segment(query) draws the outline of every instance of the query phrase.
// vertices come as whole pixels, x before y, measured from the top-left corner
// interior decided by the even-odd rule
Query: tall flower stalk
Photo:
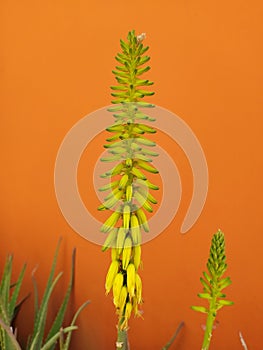
[[[136,317],[141,315],[140,307],[143,301],[142,296],[142,282],[139,272],[141,261],[141,253],[142,231],[149,232],[149,226],[146,212],[153,212],[152,205],[158,203],[149,190],[158,190],[158,187],[147,179],[147,172],[155,174],[159,172],[154,166],[150,165],[152,158],[159,155],[148,147],[155,147],[155,143],[144,135],[156,133],[156,129],[144,124],[155,120],[146,114],[145,109],[155,106],[141,100],[146,96],[150,96],[155,93],[144,89],[154,83],[146,79],[141,79],[141,75],[149,70],[149,66],[145,65],[151,58],[144,53],[149,49],[142,44],[145,34],[136,36],[134,30],[128,33],[127,41],[120,40],[122,52],[117,54],[116,59],[118,64],[113,72],[118,85],[111,87],[114,99],[112,103],[117,105],[109,108],[115,119],[115,123],[106,129],[113,135],[106,139],[108,143],[104,145],[109,154],[100,161],[116,163],[112,169],[101,175],[102,178],[109,178],[110,182],[98,190],[103,191],[109,191],[103,202],[97,209],[102,210],[112,210],[111,214],[101,227],[101,231],[108,234],[101,250],[105,251],[111,249],[111,261],[106,278],[105,287],[107,295],[112,290],[114,303],[118,317],[116,349],[128,349],[128,341],[127,337],[128,321],[133,313]]]
[[[212,335],[213,326],[218,310],[225,306],[232,305],[233,301],[225,300],[226,295],[222,291],[228,286],[232,283],[229,277],[222,278],[227,268],[225,252],[225,245],[224,234],[219,229],[218,232],[214,234],[211,245],[210,249],[210,253],[207,264],[208,273],[203,271],[203,277],[199,278],[203,287],[203,292],[198,294],[199,297],[203,299],[207,299],[209,303],[209,307],[208,308],[201,306],[192,306],[192,309],[203,313],[207,314],[206,327],[202,346],[202,350],[208,350],[209,348]]]

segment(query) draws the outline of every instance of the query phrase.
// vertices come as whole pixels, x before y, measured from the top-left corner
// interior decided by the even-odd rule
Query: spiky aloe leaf
[[[9,341],[8,346],[5,346],[6,344],[4,346],[6,347],[2,347],[1,345],[1,350],[22,350],[14,335],[11,330],[9,326],[8,327],[2,319],[0,319],[0,327],[5,331]]]
[[[35,278],[35,274],[37,267],[32,271],[31,278],[33,283],[34,293],[34,318],[36,321],[37,317],[37,316],[39,308],[39,296],[37,283]]]
[[[0,316],[2,317],[4,316],[4,323],[5,321],[7,325],[10,325],[11,320],[9,316],[9,298],[11,285],[12,265],[13,259],[12,255],[9,255],[6,260],[0,286],[1,306],[0,311]],[[2,310],[4,314],[4,315],[1,314]]]
[[[168,342],[162,349],[163,350],[168,350],[174,342],[184,325],[184,322],[183,321],[181,322],[180,323],[172,337]]]
[[[87,301],[81,305],[75,314],[72,320],[70,327],[74,327],[74,326],[79,315],[88,304],[90,304],[90,302],[89,300]],[[68,350],[69,348],[70,343],[72,334],[72,331],[69,331],[66,338],[65,342],[64,342],[62,347],[60,347],[60,350]]]
[[[43,341],[43,338],[45,326],[48,304],[51,294],[55,286],[62,274],[60,273],[53,282],[54,277],[57,260],[61,239],[60,239],[56,248],[54,257],[46,287],[44,292],[41,304],[35,316],[34,324],[34,328],[32,336],[30,337],[27,349],[34,350],[39,350]],[[32,344],[35,346],[32,348]]]
[[[9,320],[7,307],[4,303],[3,299],[0,295],[0,314],[3,321],[7,325],[9,325]]]
[[[49,350],[53,348],[56,344],[61,335],[61,333],[65,334],[70,333],[75,330],[77,330],[78,327],[74,326],[68,326],[70,327],[63,328],[58,332],[51,337],[41,348],[41,350]]]
[[[27,294],[25,297],[16,304],[13,315],[11,323],[11,327],[13,327],[16,320],[16,318],[18,314],[19,313],[21,308],[24,303],[30,296],[30,294]]]
[[[1,350],[6,350],[11,346],[9,337],[4,328],[0,327],[0,345]],[[6,326],[10,328],[10,323],[8,317],[8,311],[6,308],[9,306],[4,304],[1,297],[0,299],[0,311],[1,317]]]
[[[15,283],[11,283],[12,272],[13,256],[8,254],[5,264],[0,284],[0,317],[6,326],[10,328],[19,309],[19,304],[17,304],[17,301],[19,294],[26,266],[24,265],[19,275],[18,279]],[[9,349],[12,345],[10,341],[10,338],[3,327],[0,327],[0,345],[2,350]],[[13,292],[10,291],[13,289]]]
[[[29,348],[31,350],[36,350],[41,349],[41,346],[43,342],[43,337],[46,323],[46,319],[48,307],[49,300],[56,284],[57,284],[63,273],[61,271],[54,279],[54,280],[49,286],[44,296],[37,316],[38,322],[38,327],[34,329],[34,332],[32,338],[32,342]]]
[[[71,266],[71,270],[70,279],[67,290],[58,312],[51,328],[45,342],[46,343],[51,339],[57,334],[58,334],[63,322],[66,310],[69,300],[74,282],[75,268],[76,249],[74,249],[72,255]],[[55,345],[55,343],[48,349],[50,350],[54,349]]]
[[[25,273],[26,265],[24,264],[18,278],[17,282],[15,283],[13,292],[10,301],[8,309],[9,317],[11,321],[14,315],[17,304],[17,301]]]

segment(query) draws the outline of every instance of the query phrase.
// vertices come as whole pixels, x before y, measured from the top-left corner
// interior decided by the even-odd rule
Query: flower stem
[[[216,295],[210,302],[210,306],[209,311],[207,316],[206,327],[203,341],[202,350],[208,350],[210,345],[211,337],[212,339],[212,334],[213,326],[216,315]]]
[[[121,318],[117,327],[117,337],[116,346],[116,350],[129,350],[128,339],[128,335],[127,330],[123,329],[121,329],[121,324],[123,320]]]

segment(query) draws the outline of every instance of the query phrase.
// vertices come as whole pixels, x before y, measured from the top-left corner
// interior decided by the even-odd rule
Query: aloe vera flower
[[[147,212],[153,213],[153,205],[158,202],[150,192],[152,190],[158,190],[158,186],[150,182],[147,177],[147,173],[157,174],[158,170],[154,167],[152,158],[159,155],[148,148],[155,147],[155,142],[147,138],[146,134],[153,134],[157,131],[146,123],[154,121],[144,110],[155,106],[142,100],[143,98],[155,94],[147,89],[154,83],[140,77],[151,68],[146,64],[151,58],[145,54],[149,48],[142,43],[146,36],[144,32],[136,37],[134,30],[128,33],[127,41],[120,40],[122,52],[117,54],[116,59],[118,64],[113,72],[118,85],[111,87],[114,105],[108,109],[113,115],[115,122],[106,129],[112,135],[105,140],[109,142],[103,146],[109,151],[106,157],[100,159],[104,162],[119,162],[112,169],[101,175],[102,178],[109,178],[110,182],[98,190],[109,192],[104,201],[97,209],[102,210],[112,210],[111,214],[101,227],[101,231],[107,234],[102,250],[105,251],[111,248],[111,261],[105,282],[106,294],[113,290],[113,300],[118,317],[118,339],[115,347],[120,348],[119,343],[123,347],[127,341],[126,333],[128,328],[128,322],[132,314],[140,317],[142,313],[140,307],[143,302],[142,295],[142,282],[139,272],[141,261],[141,245],[143,232],[149,232]]]

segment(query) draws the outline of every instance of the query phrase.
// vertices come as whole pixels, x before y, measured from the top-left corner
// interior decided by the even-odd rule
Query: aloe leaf
[[[34,321],[34,328],[32,337],[32,341],[34,339],[36,335],[39,331],[41,329],[40,339],[42,337],[43,337],[44,330],[44,326],[45,326],[43,322],[44,320],[44,316],[46,315],[47,311],[47,304],[51,293],[50,293],[52,285],[52,279],[53,281],[56,266],[59,249],[61,241],[61,239],[60,239],[56,248],[54,257],[49,276],[40,307],[36,315],[36,317]]]
[[[6,260],[6,264],[5,265],[1,283],[0,291],[2,307],[5,309],[6,315],[6,324],[9,324],[10,326],[10,321],[8,309],[9,302],[10,288],[11,284],[12,266],[13,257],[10,255],[9,255]]]
[[[12,260],[12,256],[8,255],[6,259],[4,267],[2,276],[0,286],[0,293],[1,295],[4,293],[2,293],[4,286],[6,277],[10,272],[10,260]]]
[[[81,305],[75,314],[72,320],[71,325],[72,326],[74,326],[77,319],[79,315],[85,307],[89,304],[90,304],[90,302],[89,300],[87,301]],[[66,340],[64,344],[62,349],[60,350],[68,350],[69,348],[72,332],[69,332],[67,335]]]
[[[15,285],[14,292],[13,290],[12,296],[10,301],[8,310],[9,314],[9,319],[11,320],[13,317],[17,302],[17,300],[21,287],[25,272],[26,267],[25,263],[20,273],[17,281]]]
[[[62,325],[64,318],[66,310],[69,300],[74,282],[75,270],[76,250],[75,248],[72,253],[71,271],[70,278],[70,279],[67,290],[62,303],[58,312],[51,328],[48,335],[47,334],[46,342],[50,340],[60,329]],[[53,345],[51,348],[50,346],[50,350],[54,349]]]
[[[10,348],[10,346],[7,348],[5,349],[10,350],[22,350],[13,333],[11,332],[10,327],[6,325],[3,321],[3,320],[0,319],[0,325],[5,331],[8,337],[8,338],[13,346],[13,349]]]
[[[34,329],[33,339],[33,343],[37,338],[36,345],[34,348],[30,348],[30,350],[36,350],[40,349],[41,344],[42,344],[45,326],[46,318],[48,307],[48,303],[51,295],[55,286],[61,277],[63,273],[61,271],[54,280],[47,290],[47,292],[43,298],[37,317],[38,319],[38,327]]]
[[[0,349],[3,350],[9,350],[10,345],[10,341],[8,335],[3,328],[2,329],[0,325]],[[10,325],[9,321],[7,317],[7,311],[3,309],[1,317],[6,326],[10,329]]]
[[[20,301],[16,305],[13,313],[11,322],[11,326],[13,326],[13,322],[14,323],[17,316],[20,310],[23,303],[29,298],[30,294],[27,295]]]
[[[49,341],[42,346],[40,350],[48,350],[52,349],[55,345],[60,336],[61,332],[63,332],[65,334],[70,332],[70,333],[78,328],[77,326],[71,326],[64,328],[60,331],[53,335],[51,339],[49,339]]]
[[[171,346],[177,337],[184,325],[184,322],[183,321],[181,322],[180,323],[172,337],[168,342],[162,349],[163,350],[168,350]]]
[[[37,284],[36,280],[34,275],[37,268],[35,268],[32,272],[31,276],[33,284],[34,292],[34,318],[36,321],[37,317],[37,316],[39,308],[39,296]]]
[[[39,340],[39,336],[40,332],[36,332],[35,336],[32,338],[32,342],[30,347],[29,350],[35,350],[37,348],[37,344]]]
[[[4,301],[3,300],[2,296],[0,296],[0,313],[1,317],[7,326],[10,326],[9,321],[8,315],[8,311],[7,309],[8,305],[5,305]]]

